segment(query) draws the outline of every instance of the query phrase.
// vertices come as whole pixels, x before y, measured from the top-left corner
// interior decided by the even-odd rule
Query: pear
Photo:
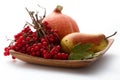
[[[70,53],[70,52],[73,47],[74,46],[79,43],[82,44],[93,44],[92,48],[90,50],[93,52],[97,52],[102,50],[107,46],[108,42],[107,38],[108,38],[116,34],[116,32],[113,34],[107,37],[103,34],[99,33],[100,34],[88,34],[84,33],[74,32],[75,33],[71,33],[62,38],[61,43],[62,51],[69,53]]]

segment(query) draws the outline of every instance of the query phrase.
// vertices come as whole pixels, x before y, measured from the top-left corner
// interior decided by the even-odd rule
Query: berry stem
[[[34,12],[33,11],[29,11],[26,7],[26,9],[29,14],[31,18],[35,28],[37,31],[37,35],[38,37],[42,37],[46,35],[45,34],[43,30],[42,31],[42,27],[38,20],[38,13],[37,15],[36,13],[34,18]],[[36,20],[35,18],[36,16]]]
[[[42,19],[41,17],[40,21],[38,18],[39,16],[38,15],[38,11],[35,15],[35,16],[34,18],[34,13],[36,12],[32,11],[29,11],[26,7],[26,9],[30,16],[34,25],[34,29],[35,28],[37,33],[36,33],[38,37],[41,37],[46,36],[45,32],[42,27],[44,26],[42,23],[42,21],[45,16],[45,13]],[[48,44],[50,43],[49,42],[47,38],[45,37],[46,40]],[[49,50],[49,45],[48,47]],[[45,12],[46,12],[46,11],[45,10]]]

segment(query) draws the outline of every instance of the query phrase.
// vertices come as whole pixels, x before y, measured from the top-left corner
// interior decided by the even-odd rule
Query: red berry
[[[62,57],[60,57],[64,60],[68,59],[68,54],[62,53],[61,54]]]
[[[36,44],[36,46],[34,46],[34,50],[37,51],[39,50],[39,48]]]
[[[12,55],[12,59],[15,59],[14,55],[13,57]]]
[[[26,37],[26,41],[28,41],[32,39],[30,37]]]
[[[50,59],[51,57],[51,55],[47,53],[46,53],[42,56],[46,59]]]
[[[42,44],[43,46],[47,47],[48,45],[49,44],[45,41],[43,41]]]
[[[9,51],[5,51],[4,54],[4,56],[8,56],[10,54]]]

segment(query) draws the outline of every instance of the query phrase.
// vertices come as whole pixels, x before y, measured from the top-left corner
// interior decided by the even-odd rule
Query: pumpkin
[[[66,35],[70,33],[77,32],[79,32],[79,29],[77,23],[74,21],[76,20],[74,20],[70,17],[64,14],[61,13],[63,12],[61,12],[63,8],[62,6],[58,5],[51,14],[50,14],[43,19],[43,23],[46,22],[47,22],[50,27],[57,30],[58,31],[58,35],[61,40],[65,35]]]

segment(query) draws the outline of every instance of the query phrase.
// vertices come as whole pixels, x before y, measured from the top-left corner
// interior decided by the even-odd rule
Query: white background
[[[1,0],[0,3],[0,75],[1,73],[0,79],[5,80],[41,80],[39,79],[46,80],[96,80],[120,80],[120,29],[120,0]],[[116,31],[118,31],[117,35],[116,35],[112,38],[116,39],[111,47],[102,58],[90,66],[85,68],[72,69],[51,67],[39,65],[35,65],[27,63],[17,60],[13,61],[10,56],[8,57],[3,56],[4,49],[9,43],[10,42],[6,41],[6,36],[11,39],[13,38],[13,35],[20,31],[23,27],[26,21],[31,21],[30,18],[25,9],[25,7],[32,8],[37,5],[38,4],[46,8],[47,12],[47,15],[51,13],[56,6],[58,4],[62,5],[64,8],[62,12],[63,13],[70,16],[75,20],[79,26],[81,32],[86,33],[103,33],[107,36],[115,32]]]

